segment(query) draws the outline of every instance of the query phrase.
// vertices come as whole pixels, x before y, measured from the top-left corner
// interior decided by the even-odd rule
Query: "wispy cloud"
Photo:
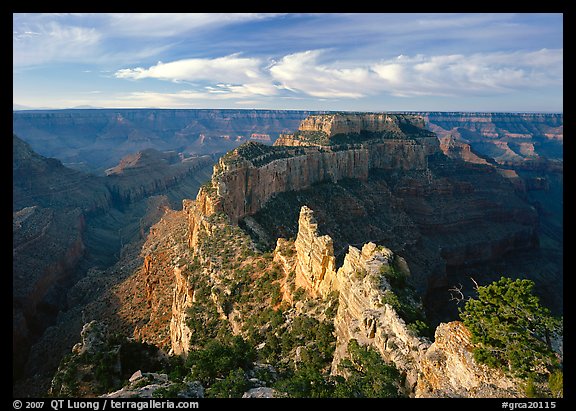
[[[336,65],[322,64],[318,58],[325,52],[321,50],[312,50],[285,56],[278,62],[272,65],[269,69],[272,78],[280,83],[283,88],[294,91],[298,91],[311,96],[322,98],[358,98],[366,95],[365,85],[370,82],[370,71],[364,67],[341,68]]]
[[[392,59],[370,62],[363,65],[352,65],[330,60],[330,50],[309,50],[284,56],[277,61],[268,62],[258,58],[251,58],[234,55],[211,59],[189,59],[157,64],[148,68],[121,69],[114,74],[118,78],[137,80],[147,78],[172,81],[203,82],[195,91],[203,96],[226,95],[226,97],[257,95],[277,96],[281,90],[286,97],[291,93],[320,98],[358,98],[383,93],[404,97],[428,95],[433,96],[486,95],[508,92],[515,89],[543,87],[562,84],[562,49],[552,50],[543,49],[529,52],[463,54],[428,56],[424,55],[406,56],[402,55]]]
[[[101,41],[101,35],[96,29],[74,26],[65,26],[53,21],[44,25],[38,26],[33,30],[28,29],[14,30],[13,35],[13,64],[18,67],[42,64],[49,62],[72,62],[92,57]]]
[[[495,95],[525,88],[543,88],[552,85],[561,86],[563,81],[562,68],[563,53],[561,49],[549,50],[543,49],[538,51],[503,53],[478,53],[470,55],[457,54],[453,55],[426,56],[422,55],[411,56],[402,56],[372,65],[371,69],[384,81],[385,90],[393,95],[402,96],[434,95],[451,96]]]
[[[198,35],[234,24],[254,22],[275,18],[282,14],[266,13],[89,13],[84,14],[66,13],[22,14],[15,13],[14,18],[13,43],[13,58],[15,67],[36,66],[49,63],[109,63],[116,64],[129,61],[137,61],[154,56],[158,56],[178,45],[189,35],[194,34]]]
[[[283,14],[273,13],[118,13],[106,15],[106,26],[111,30],[111,34],[115,36],[148,37],[169,37],[196,30],[206,28],[212,29],[232,24],[264,20],[274,18]]]

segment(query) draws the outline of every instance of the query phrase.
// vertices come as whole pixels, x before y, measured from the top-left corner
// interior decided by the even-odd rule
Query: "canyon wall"
[[[209,178],[208,171],[214,163],[212,157],[207,155],[182,158],[174,152],[162,152],[152,149],[147,149],[123,158],[117,166],[106,170],[106,184],[109,189],[116,204],[128,204],[161,192],[168,193],[171,188],[177,187],[177,191],[185,191],[190,184],[188,180],[193,180],[192,186],[198,186],[195,175],[201,175],[205,178]],[[197,190],[197,187],[191,187],[188,195],[192,195],[193,191]]]
[[[297,236],[297,210],[303,205],[314,206],[331,235],[340,258],[348,244],[361,244],[367,240],[388,245],[392,250],[405,252],[413,273],[413,283],[423,295],[437,287],[442,293],[449,284],[448,272],[453,273],[469,269],[472,264],[488,264],[520,250],[533,250],[538,247],[538,212],[514,190],[520,186],[504,176],[498,169],[470,152],[465,163],[443,155],[438,137],[421,128],[423,119],[409,115],[335,114],[308,117],[293,135],[284,137],[283,142],[305,142],[305,145],[265,146],[254,143],[243,145],[221,158],[215,168],[210,187],[225,213],[233,223],[245,221],[256,237],[272,246],[278,236]],[[436,306],[437,297],[432,297],[426,302],[439,312],[445,308]],[[305,133],[321,133],[324,137],[313,141]],[[456,145],[443,140],[443,147]],[[362,129],[365,125],[371,129],[367,135]],[[341,144],[343,134],[348,143]]]
[[[563,140],[563,114],[559,113],[487,113],[445,112],[417,112],[411,114],[417,114],[422,116],[431,130],[439,134],[441,129],[445,131],[459,129],[464,129],[482,136],[493,139],[514,138],[520,139],[524,138],[543,137],[554,140]]]
[[[281,145],[309,145],[286,134],[296,129],[303,119],[302,131],[306,133],[320,132],[329,137],[350,133],[380,133],[385,129],[391,134],[410,129],[427,127],[441,137],[451,135],[468,144],[479,154],[495,157],[503,161],[518,160],[537,157],[562,158],[563,115],[556,113],[490,113],[442,112],[364,113],[359,123],[357,113],[335,113],[289,110],[237,110],[215,109],[168,110],[156,109],[87,109],[83,110],[56,110],[14,111],[13,116],[13,131],[28,142],[40,154],[59,159],[72,168],[100,172],[115,165],[125,155],[150,148],[202,154],[226,152],[247,141],[263,141],[261,136],[267,135],[272,142],[278,138]],[[315,117],[306,117],[315,113]]]
[[[63,311],[77,308],[77,304],[85,304],[90,293],[80,298],[67,298],[74,285],[90,277],[91,272],[102,270],[116,262],[130,242],[145,237],[149,227],[157,221],[167,204],[149,207],[148,198],[159,193],[166,194],[171,203],[181,204],[181,198],[194,195],[212,167],[212,158],[208,156],[182,159],[152,150],[135,154],[117,167],[106,177],[95,176],[66,167],[58,160],[39,155],[23,140],[13,134],[13,183],[12,187],[13,217],[13,353],[15,378],[25,377],[27,372],[34,373],[29,357],[46,348],[41,346],[46,329],[57,324]]]
[[[563,114],[557,113],[472,113],[450,112],[423,112],[419,113],[426,121],[427,127],[441,138],[450,137],[459,143],[464,144],[462,154],[469,157],[478,156],[496,163],[510,165],[526,164],[531,167],[552,161],[561,161],[563,157]],[[471,156],[468,147],[473,151]],[[457,151],[459,146],[454,147]]]

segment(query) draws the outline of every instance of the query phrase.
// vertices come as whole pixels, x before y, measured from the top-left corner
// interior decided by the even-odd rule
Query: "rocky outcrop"
[[[406,323],[389,303],[388,294],[392,292],[391,286],[381,273],[394,263],[395,256],[389,249],[368,242],[361,250],[351,246],[337,275],[340,286],[339,306],[335,319],[335,333],[338,339],[332,367],[333,372],[339,373],[338,365],[341,359],[345,357],[345,350],[351,338],[357,339],[359,343],[371,345],[378,350],[384,360],[394,364],[405,377],[406,390],[409,394],[413,391],[418,378],[419,360],[430,344],[425,338],[421,338],[408,328]]]
[[[318,225],[314,218],[312,210],[305,206],[301,209],[299,223],[299,233],[295,242],[296,252],[296,284],[302,286],[312,295],[319,295],[325,297],[332,292],[339,292],[338,310],[334,320],[337,342],[332,367],[332,373],[339,373],[338,365],[345,356],[349,340],[354,338],[364,345],[368,344],[374,346],[388,362],[394,363],[399,370],[405,374],[408,391],[412,391],[417,381],[419,359],[430,343],[425,339],[417,337],[406,325],[389,303],[386,292],[392,292],[390,283],[382,274],[392,266],[399,266],[407,276],[409,272],[404,260],[387,248],[371,243],[365,244],[361,250],[350,246],[342,266],[336,271],[332,240],[328,235],[321,236],[318,232]]]
[[[120,354],[121,344],[110,344],[108,337],[108,328],[103,324],[93,320],[83,326],[81,334],[81,341],[73,347],[72,354],[63,360],[52,380],[49,395],[56,397],[92,397],[100,382],[105,379],[118,382],[122,368]]]
[[[144,372],[138,370],[128,379],[128,384],[116,391],[99,396],[102,398],[158,398],[158,394],[163,391],[170,392],[170,397],[179,398],[204,398],[204,388],[198,381],[189,382],[179,385],[170,381],[167,374]]]
[[[72,348],[72,352],[77,355],[90,354],[94,354],[102,350],[106,343],[107,333],[107,329],[105,325],[93,320],[83,326],[80,336],[82,341],[78,343]]]
[[[421,357],[419,366],[420,372],[415,392],[416,397],[452,397],[480,398],[493,397],[500,398],[523,397],[522,388],[518,381],[505,376],[501,371],[476,363],[473,358],[471,338],[471,332],[459,321],[439,324],[435,332],[435,341]]]

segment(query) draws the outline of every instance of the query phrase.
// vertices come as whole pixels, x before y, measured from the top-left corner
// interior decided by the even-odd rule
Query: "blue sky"
[[[15,108],[64,108],[84,106],[123,108],[144,107],[169,108],[237,108],[377,111],[563,111],[563,14],[489,13],[467,14],[272,14],[250,13],[132,14],[79,14],[69,13],[33,14],[15,13],[13,17],[13,101]]]

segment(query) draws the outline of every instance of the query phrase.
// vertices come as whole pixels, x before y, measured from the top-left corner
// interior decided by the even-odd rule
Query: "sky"
[[[461,111],[563,112],[563,15],[559,13],[398,14],[360,13],[339,14],[327,13],[175,13],[146,14],[62,13],[38,14],[14,13],[13,19],[13,108],[206,108],[374,111]]]

